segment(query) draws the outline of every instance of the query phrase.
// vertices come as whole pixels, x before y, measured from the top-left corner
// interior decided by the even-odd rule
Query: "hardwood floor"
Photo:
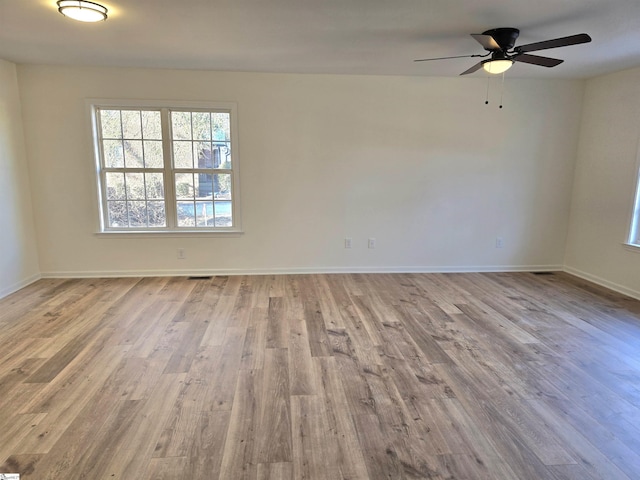
[[[640,303],[565,274],[497,273],[493,274],[414,274],[237,276],[202,279],[152,278],[41,280],[0,302],[0,472],[21,474],[23,479],[262,479],[581,479],[640,479]]]

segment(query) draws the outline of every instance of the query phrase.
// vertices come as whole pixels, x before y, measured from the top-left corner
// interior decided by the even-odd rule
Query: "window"
[[[197,108],[114,105],[97,103],[92,104],[100,202],[100,229],[104,232],[171,232],[200,231],[239,232],[238,185],[238,170],[235,143],[235,105],[228,105],[223,108]]]
[[[632,215],[630,232],[628,240],[629,244],[640,247],[640,168],[636,182],[636,192]]]

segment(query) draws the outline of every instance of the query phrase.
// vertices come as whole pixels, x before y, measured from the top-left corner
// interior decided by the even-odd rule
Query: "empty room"
[[[317,1],[0,0],[0,478],[38,480],[308,479],[633,480],[640,478],[640,5],[636,0],[555,2],[381,0]]]

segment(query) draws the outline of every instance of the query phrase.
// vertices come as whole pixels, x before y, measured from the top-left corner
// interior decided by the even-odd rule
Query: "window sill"
[[[95,235],[104,238],[149,238],[194,237],[238,237],[242,236],[244,232],[240,230],[217,231],[203,230],[191,230],[177,231],[173,230],[162,231],[158,230],[152,231],[141,231],[110,231],[96,232]]]
[[[624,249],[630,251],[637,253],[640,253],[640,245],[633,244],[627,243],[626,242],[622,244]]]

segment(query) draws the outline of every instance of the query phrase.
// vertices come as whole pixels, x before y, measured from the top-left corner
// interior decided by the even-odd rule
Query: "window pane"
[[[197,226],[201,227],[214,226],[213,209],[213,202],[200,202],[196,202],[196,210]]]
[[[192,143],[183,141],[174,141],[173,144],[173,156],[174,164],[175,168],[193,168],[192,151]]]
[[[223,165],[222,168],[232,169],[231,143],[226,143],[226,145],[222,147],[221,148],[221,153]]]
[[[147,203],[149,227],[166,227],[166,214],[165,209],[164,202],[153,201]]]
[[[232,217],[232,202],[228,201],[224,201],[222,202],[215,202],[215,226],[220,227],[229,227],[233,226]]]
[[[178,226],[182,227],[195,226],[195,217],[194,206],[193,202],[177,202]]]
[[[104,140],[103,143],[103,147],[104,163],[106,168],[124,168],[124,157],[122,141],[120,140]]]
[[[217,113],[212,113],[213,121],[213,140],[230,141],[230,113],[215,112]]]
[[[144,200],[145,198],[144,173],[126,173],[126,195],[128,200]]]
[[[126,200],[124,174],[122,173],[106,172],[106,192],[107,200]]]
[[[120,116],[120,110],[100,110],[100,120],[102,132],[102,138],[117,139],[122,138],[122,132]]]
[[[194,199],[194,185],[193,174],[176,174],[175,178],[176,186],[176,197],[179,199]]]
[[[145,140],[143,143],[144,151],[144,162],[146,168],[163,168],[163,156],[162,141],[149,141]]]
[[[134,227],[147,227],[147,215],[146,202],[142,201],[137,201],[133,202],[129,201],[127,203],[129,219],[129,226]]]
[[[173,136],[173,140],[192,140],[191,123],[191,116],[190,112],[181,112],[171,111],[171,120]]]
[[[135,111],[123,110],[121,113],[122,117],[123,137],[125,139],[142,139],[141,120],[141,111]]]
[[[211,118],[209,112],[193,112],[192,117],[193,139],[196,140],[211,140]]]
[[[213,158],[214,168],[231,169],[231,157],[230,144],[221,142],[214,145]]]
[[[126,202],[122,201],[116,201],[107,203],[108,215],[108,225],[111,227],[124,227],[128,226]]]
[[[195,194],[197,198],[212,198],[213,188],[213,175],[209,174],[195,174],[196,180],[196,190]]]
[[[231,174],[217,174],[213,176],[214,199],[218,199],[231,200]]]
[[[161,126],[161,116],[159,111],[142,111],[142,124],[143,138],[149,140],[149,139],[160,140],[162,139]]]
[[[208,142],[193,142],[194,157],[196,160],[196,168],[212,168],[213,165],[211,151],[211,144]]]
[[[144,165],[143,158],[143,154],[142,141],[138,140],[124,140],[125,166],[127,168],[142,168]]]
[[[146,195],[147,199],[164,199],[164,190],[163,177],[164,177],[162,173],[146,173],[145,175]]]

